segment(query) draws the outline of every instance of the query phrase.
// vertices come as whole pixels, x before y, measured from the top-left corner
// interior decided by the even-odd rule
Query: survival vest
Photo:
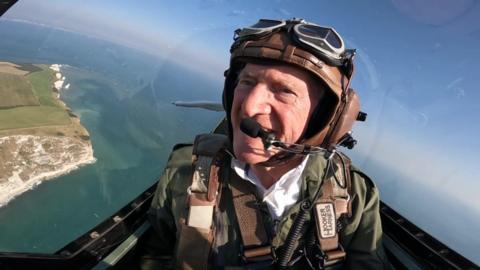
[[[351,217],[351,199],[350,159],[339,153],[332,156],[332,166],[327,166],[319,192],[314,202],[302,203],[301,208],[289,233],[282,250],[277,255],[272,247],[261,216],[261,212],[257,209],[256,198],[253,186],[248,185],[233,172],[227,182],[232,193],[235,212],[240,229],[243,251],[243,259],[247,269],[264,269],[275,263],[281,268],[288,268],[291,258],[304,224],[306,212],[313,213],[315,220],[315,238],[321,254],[320,266],[325,267],[342,262],[347,255],[339,242],[340,220],[343,216]],[[187,219],[180,221],[181,225],[180,240],[177,248],[176,269],[207,269],[211,249],[215,233],[213,223],[214,211],[219,202],[220,185],[224,184],[219,178],[219,171],[227,153],[228,139],[225,135],[217,134],[203,134],[197,136],[194,143],[192,159],[194,169],[192,179],[192,183],[188,189],[187,203],[188,211]],[[187,249],[193,242],[197,248],[195,250]]]

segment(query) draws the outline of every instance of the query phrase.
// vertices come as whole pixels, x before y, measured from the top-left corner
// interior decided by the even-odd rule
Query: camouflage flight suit
[[[179,222],[181,218],[185,218],[187,209],[186,205],[187,189],[190,185],[193,171],[192,162],[192,145],[177,145],[171,155],[169,161],[161,178],[149,213],[149,218],[156,232],[150,236],[146,248],[148,252],[142,258],[141,265],[143,269],[171,269],[175,255],[175,250],[181,226]],[[352,217],[344,220],[344,227],[340,233],[340,241],[347,254],[343,269],[389,269],[389,264],[386,259],[382,245],[382,232],[379,211],[379,201],[378,190],[370,179],[357,169],[352,168],[351,176],[352,180]],[[240,255],[241,238],[233,206],[232,197],[228,185],[224,183],[220,203],[216,208],[215,219],[215,229],[216,233],[212,250],[213,254],[211,261],[213,269],[221,269],[226,266],[242,266],[242,259]],[[286,211],[279,222],[273,222],[265,204],[259,200],[265,222],[272,230],[276,227],[276,232],[271,245],[276,248],[282,247],[290,228],[299,209],[300,201],[308,197],[312,197],[322,178],[326,162],[322,155],[311,155],[302,174],[302,186],[299,202]],[[223,165],[222,175],[229,175],[233,171],[230,166],[230,158]],[[311,224],[310,215],[308,215],[306,224]],[[308,269],[300,266],[297,269]]]

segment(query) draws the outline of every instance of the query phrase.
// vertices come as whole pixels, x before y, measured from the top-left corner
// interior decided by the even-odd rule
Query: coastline
[[[47,67],[52,71],[52,96],[55,101],[69,116],[70,124],[53,127],[30,127],[15,129],[4,134],[0,133],[0,176],[0,207],[7,205],[11,200],[25,192],[34,188],[43,182],[68,173],[82,166],[96,162],[93,152],[93,148],[88,131],[81,125],[80,120],[60,98],[60,92],[68,89],[71,84],[65,84],[66,78],[61,73],[61,64],[53,64]]]
[[[8,180],[0,182],[0,190],[2,191],[0,194],[0,207],[7,205],[9,201],[13,199],[24,192],[32,189],[46,180],[49,180],[59,176],[64,175],[85,165],[91,164],[96,162],[96,159],[93,155],[93,149],[90,143],[81,142],[77,139],[69,138],[67,139],[75,140],[77,144],[81,144],[82,148],[78,156],[75,156],[75,159],[69,162],[62,161],[61,165],[54,170],[38,171],[29,176],[26,180],[21,179],[22,170],[13,170],[12,175],[8,177]],[[13,135],[15,136],[0,137],[0,146],[7,140],[12,139],[23,142],[29,139],[38,141],[41,139],[48,139],[61,140],[62,138],[49,137],[45,136],[21,135]],[[42,156],[36,152],[32,154],[37,155],[37,159],[46,159],[45,155],[51,155],[51,153],[47,153]],[[26,162],[20,161],[18,163],[24,163]]]

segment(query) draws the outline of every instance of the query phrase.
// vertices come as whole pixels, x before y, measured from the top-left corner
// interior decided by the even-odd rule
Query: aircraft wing
[[[222,104],[218,103],[219,102],[205,101],[176,101],[171,103],[177,106],[184,107],[201,108],[213,111],[222,111],[224,110]]]

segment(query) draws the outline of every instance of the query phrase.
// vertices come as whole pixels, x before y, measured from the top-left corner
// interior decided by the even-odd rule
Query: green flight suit
[[[146,245],[148,253],[143,256],[141,263],[142,269],[170,269],[173,263],[177,241],[181,227],[180,220],[186,218],[187,210],[186,203],[187,189],[191,184],[193,170],[192,163],[192,145],[177,145],[171,155],[169,161],[161,178],[149,213],[150,221],[157,233],[150,236]],[[340,241],[347,254],[343,269],[389,269],[389,264],[385,256],[382,245],[382,231],[379,210],[379,199],[378,190],[370,179],[357,169],[352,168],[351,172],[352,184],[352,217],[345,220],[344,228],[340,231]],[[214,255],[212,260],[213,268],[221,268],[225,266],[237,266],[242,265],[240,253],[241,238],[233,206],[231,194],[227,183],[223,187],[220,204],[216,207],[215,222],[216,233],[212,251]],[[300,201],[308,197],[312,197],[322,178],[326,162],[325,158],[321,155],[311,155],[302,174],[302,186],[299,202],[285,212],[280,221],[276,223],[277,230],[272,242],[273,248],[282,246],[295,217],[299,210]],[[265,223],[274,226],[265,204],[260,200]],[[223,164],[221,175],[229,175],[232,171],[229,157]],[[309,215],[307,219],[307,224],[311,224]]]

